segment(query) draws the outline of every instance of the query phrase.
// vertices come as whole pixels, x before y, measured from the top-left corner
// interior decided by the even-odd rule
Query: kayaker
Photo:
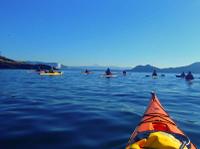
[[[123,74],[124,75],[126,75],[126,71],[124,69]]]
[[[193,80],[194,78],[191,72],[192,71],[189,71],[185,78],[187,80]]]
[[[165,77],[165,74],[161,74],[161,77]]]
[[[105,72],[106,75],[112,75],[112,74],[109,68],[107,68],[107,70]]]
[[[85,73],[87,73],[88,75],[89,72],[87,68],[85,71]]]
[[[155,69],[152,74],[153,77],[158,75],[157,74],[156,70]]]
[[[185,78],[185,73],[183,71],[180,76],[181,78]]]
[[[54,73],[55,72],[53,68],[52,67],[49,71],[49,73]]]
[[[49,69],[49,73],[54,73],[54,70],[51,69],[50,71]]]

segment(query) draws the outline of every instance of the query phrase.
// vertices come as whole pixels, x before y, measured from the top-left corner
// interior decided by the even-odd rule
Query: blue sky
[[[0,0],[0,50],[2,54],[8,57],[19,60],[27,60],[57,62],[72,66],[83,65],[91,65],[96,64],[100,65],[129,66],[134,66],[140,64],[151,64],[159,67],[178,66],[189,64],[200,60],[200,0]]]

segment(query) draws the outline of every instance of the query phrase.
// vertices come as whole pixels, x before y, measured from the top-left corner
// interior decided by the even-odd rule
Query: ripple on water
[[[32,72],[22,71],[5,71],[0,72],[0,84],[1,88],[0,95],[0,142],[1,148],[28,148],[32,149],[39,148],[72,148],[91,149],[95,148],[104,149],[119,149],[124,148],[131,134],[141,118],[149,101],[151,90],[156,91],[163,105],[180,127],[186,132],[193,142],[199,145],[200,130],[200,117],[199,113],[200,107],[200,80],[196,80],[192,83],[188,84],[183,80],[175,78],[174,74],[166,74],[166,77],[157,79],[146,78],[144,73],[130,73],[125,77],[120,74],[122,72],[116,72],[119,77],[108,79],[100,77],[103,72],[97,71],[91,75],[83,75],[78,71],[65,71],[63,76],[57,77],[40,76]]]

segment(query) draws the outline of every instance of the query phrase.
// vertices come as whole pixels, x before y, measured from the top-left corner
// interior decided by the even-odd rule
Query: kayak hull
[[[170,117],[161,104],[159,100],[155,94],[152,94],[152,97],[148,106],[140,122],[132,134],[127,145],[128,146],[130,146],[136,139],[139,135],[151,132],[155,132],[160,131],[175,135],[180,136],[187,138],[187,137],[184,133],[176,124]],[[191,142],[190,147],[191,145],[191,149],[196,149],[196,148]]]
[[[63,74],[63,72],[59,72],[49,73],[42,72],[40,73],[39,74],[39,75],[44,76],[59,76]]]

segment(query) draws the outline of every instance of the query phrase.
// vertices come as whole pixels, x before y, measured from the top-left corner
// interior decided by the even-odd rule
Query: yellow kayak
[[[40,72],[39,75],[46,76],[58,76],[63,74],[63,72],[51,72],[53,73],[47,72]]]

